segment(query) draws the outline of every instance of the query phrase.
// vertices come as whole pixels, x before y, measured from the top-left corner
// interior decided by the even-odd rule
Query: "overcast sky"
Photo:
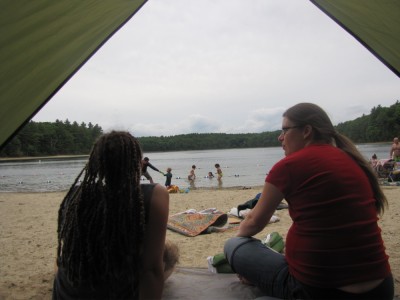
[[[285,109],[299,102],[314,102],[326,110],[335,125],[368,114],[375,105],[390,106],[400,99],[400,79],[363,46],[308,0],[151,0],[93,56],[35,117],[33,121],[45,121],[66,120],[97,124],[107,131],[112,129],[127,130],[137,136],[165,136],[190,133],[209,133],[213,132],[238,133],[272,131],[281,128],[282,113]]]

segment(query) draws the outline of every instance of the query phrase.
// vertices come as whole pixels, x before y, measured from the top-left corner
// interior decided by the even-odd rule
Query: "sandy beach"
[[[51,193],[0,193],[0,299],[50,299],[52,287],[54,262],[56,247],[56,231],[58,207],[66,192],[55,192]],[[190,209],[202,210],[209,208],[216,208],[226,213],[232,208],[253,198],[257,193],[261,191],[261,187],[254,187],[250,189],[234,188],[214,190],[192,190],[188,193],[178,194],[170,194],[170,215]],[[167,238],[177,243],[181,251],[180,266],[207,268],[207,257],[222,252],[224,242],[236,232],[230,231],[200,235],[195,237],[186,237],[168,229]],[[399,197],[400,187],[385,187],[383,189],[389,201],[389,208],[379,222],[381,226],[386,247],[395,281],[395,296],[400,297],[400,241],[399,237],[400,225],[400,204]],[[278,231],[285,239],[287,230],[291,223],[286,209],[276,211],[276,215],[280,218],[279,222],[269,224],[257,237],[262,238],[271,232]]]

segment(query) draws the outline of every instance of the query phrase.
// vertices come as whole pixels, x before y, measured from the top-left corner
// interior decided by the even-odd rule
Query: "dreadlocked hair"
[[[78,286],[83,282],[90,286],[106,285],[110,288],[108,298],[121,298],[118,292],[122,286],[129,288],[132,295],[136,295],[138,290],[141,247],[143,239],[145,222],[144,202],[140,186],[142,152],[138,142],[130,133],[113,131],[100,137],[93,147],[87,164],[75,180],[60,207],[58,222],[58,239],[57,260],[59,266],[65,268],[68,279],[74,286]],[[85,176],[79,186],[79,180],[83,172]]]
[[[321,141],[325,143],[334,145],[349,155],[361,168],[367,176],[373,190],[375,199],[375,204],[378,214],[383,214],[384,210],[388,205],[387,200],[379,184],[378,179],[370,164],[359,151],[351,140],[345,136],[335,131],[334,127],[329,117],[323,109],[316,105],[311,103],[300,103],[293,106],[286,111],[283,115],[299,126],[304,126],[309,125],[313,128],[314,136],[314,141]]]

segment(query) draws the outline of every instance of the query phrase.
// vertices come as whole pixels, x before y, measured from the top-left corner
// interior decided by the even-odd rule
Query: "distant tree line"
[[[0,157],[44,156],[51,155],[87,155],[96,139],[103,133],[102,128],[97,125],[73,122],[56,120],[56,122],[36,122],[30,121],[3,149],[0,153]],[[280,130],[268,132],[239,134],[209,133],[200,134],[196,133],[172,136],[150,137],[139,137],[138,139],[144,151],[149,152],[218,149],[242,148],[272,147],[281,145],[277,140]],[[336,130],[348,137],[356,143],[367,143],[392,141],[395,136],[400,136],[400,104],[398,100],[394,105],[387,107],[375,106],[369,115],[364,115],[354,120],[340,123],[336,126]]]
[[[341,123],[336,126],[337,131],[347,136],[355,143],[368,143],[392,141],[394,137],[400,137],[400,104],[398,100],[397,102],[389,107],[376,106],[372,109],[370,115],[364,115],[354,120]]]
[[[76,122],[70,123],[68,120],[64,121],[57,120],[54,122],[37,122],[31,121],[4,147],[0,153],[1,157],[43,156],[62,155],[69,155],[88,154],[94,142],[103,132],[102,128],[89,122],[88,124],[83,123],[79,124]]]
[[[142,137],[138,138],[143,150],[147,152],[195,150],[216,149],[243,148],[254,148],[261,147],[278,146],[279,144],[277,137],[281,131],[275,131],[273,132],[239,134],[209,133],[199,134],[195,133],[172,136],[150,137]]]
[[[154,137],[146,137],[138,138],[144,150],[149,152],[162,151],[196,150],[213,149],[246,148],[269,147],[279,146],[280,144],[277,139],[280,133],[280,130],[268,132],[240,134],[226,134],[220,133],[198,134],[195,133],[183,135]],[[350,138],[354,143],[368,143],[392,141],[395,136],[400,137],[400,104],[398,100],[394,105],[387,107],[377,106],[372,109],[370,115],[365,115],[352,121],[346,121],[335,126],[336,130]]]

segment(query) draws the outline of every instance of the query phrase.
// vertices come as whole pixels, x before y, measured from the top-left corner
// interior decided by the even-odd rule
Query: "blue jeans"
[[[353,294],[344,292],[335,288],[322,289],[305,285],[300,282],[289,273],[288,265],[286,261],[285,256],[263,245],[260,240],[250,237],[237,237],[229,239],[225,244],[224,249],[225,256],[234,271],[261,289],[266,295],[284,299],[383,299],[393,300],[394,292],[393,276],[388,277],[377,287],[372,290],[362,294]]]

